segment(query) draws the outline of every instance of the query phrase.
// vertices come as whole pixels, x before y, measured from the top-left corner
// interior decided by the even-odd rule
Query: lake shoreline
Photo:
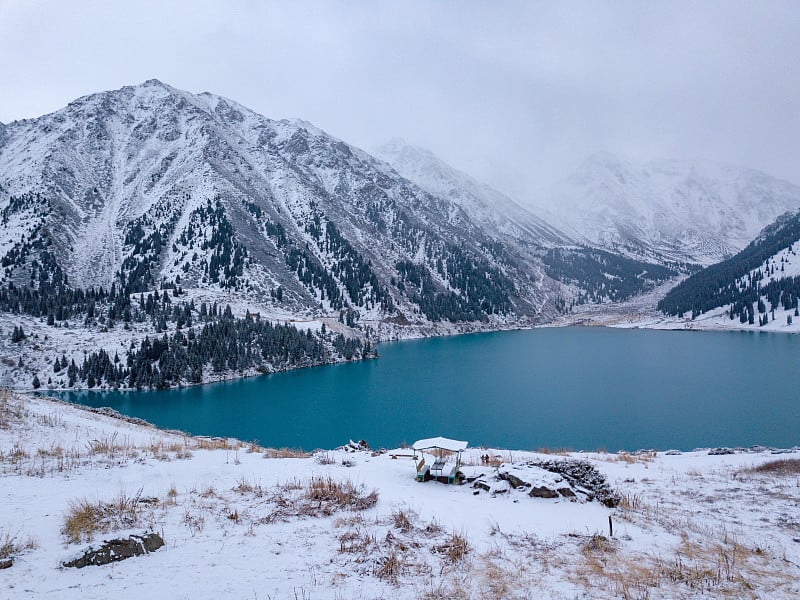
[[[126,390],[38,390],[42,394],[97,407],[104,406],[167,428],[205,435],[225,435],[271,446],[301,448],[331,448],[345,435],[386,447],[440,434],[490,447],[599,449],[635,451],[729,447],[745,449],[757,446],[788,449],[797,445],[798,421],[791,379],[779,375],[764,377],[798,349],[796,336],[751,336],[718,331],[695,337],[658,331],[584,327],[561,327],[484,333],[480,336],[447,336],[381,344],[380,360],[360,361],[276,373],[269,377],[232,380],[168,390],[130,392]],[[750,365],[732,372],[729,365]],[[281,428],[280,423],[293,423],[290,429]]]
[[[166,433],[217,440],[229,440],[233,443],[237,442],[248,443],[248,440],[240,440],[231,436],[213,435],[198,436],[189,432],[174,428],[166,429],[139,417],[133,417],[120,412],[109,406],[95,407],[47,395],[38,391],[28,392],[10,391],[21,395],[55,403],[138,426],[147,427]],[[712,455],[735,454],[761,454],[766,452],[776,455],[800,453],[800,445],[784,448],[756,444],[749,447],[733,446],[707,446],[684,450],[672,448],[629,448],[619,449],[615,452],[638,456],[654,453],[673,455],[708,452]],[[533,452],[543,454],[563,454],[578,455],[596,453],[609,453],[608,451],[588,448],[576,449],[569,447],[547,448],[510,448],[495,444],[491,449],[506,452]],[[323,448],[305,449],[301,447],[280,447],[286,449],[303,453],[311,453],[331,451],[337,448]],[[384,447],[377,447],[375,451],[389,451]],[[411,447],[402,445],[398,448],[407,449]],[[368,435],[364,440],[369,447]],[[485,446],[477,446],[481,449],[490,449]],[[275,450],[279,448],[268,448]]]
[[[0,511],[0,533],[9,541],[0,595],[88,600],[137,594],[155,597],[170,595],[251,597],[254,589],[269,596],[320,598],[392,596],[398,600],[440,597],[482,597],[617,598],[621,584],[659,598],[695,597],[698,585],[709,596],[795,598],[800,591],[800,547],[793,538],[795,474],[798,453],[776,456],[766,451],[746,453],[541,453],[493,448],[468,448],[462,459],[463,485],[416,481],[414,463],[403,450],[373,451],[356,444],[310,453],[276,450],[227,438],[191,437],[45,398],[11,394],[0,397],[0,477],[5,495]],[[62,566],[107,541],[156,532],[166,545],[138,557],[81,569]],[[99,507],[96,520],[69,520],[79,506]],[[347,491],[332,501],[318,490]],[[496,592],[510,581],[519,595]],[[382,566],[396,559],[402,568],[387,572]],[[124,520],[115,518],[112,507],[125,506]],[[733,576],[707,576],[729,568]],[[598,559],[614,568],[597,568]],[[691,552],[691,562],[676,560]],[[463,594],[466,576],[471,596]]]

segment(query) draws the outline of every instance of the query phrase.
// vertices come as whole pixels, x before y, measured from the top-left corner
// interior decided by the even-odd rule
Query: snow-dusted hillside
[[[398,176],[389,166],[303,121],[272,121],[226,99],[210,94],[189,94],[154,80],[142,84],[80,98],[53,114],[5,125],[0,157],[0,186],[10,196],[21,198],[11,210],[0,240],[0,247],[17,246],[0,277],[23,282],[26,262],[35,252],[24,245],[52,247],[73,286],[121,285],[134,291],[152,288],[161,281],[180,282],[185,287],[216,287],[238,292],[251,291],[263,297],[281,286],[286,303],[332,311],[352,306],[364,319],[397,316],[390,304],[415,321],[420,305],[411,300],[413,285],[400,290],[389,282],[404,279],[395,264],[403,259],[425,267],[436,291],[455,294],[479,307],[470,321],[498,312],[531,315],[543,304],[534,268],[493,250],[493,232],[474,220],[453,200],[429,194]],[[502,277],[504,309],[481,314],[481,299],[459,287],[461,267],[482,273],[480,278]]]
[[[544,453],[476,448],[467,450],[462,467],[464,485],[417,481],[409,449],[373,452],[356,444],[308,455],[288,450],[272,450],[230,439],[196,438],[124,421],[51,400],[0,394],[0,597],[7,598],[269,598],[525,599],[534,598],[796,598],[800,592],[796,480],[800,465],[797,452],[776,455],[764,448],[726,452]],[[61,566],[104,541],[148,533],[161,535],[165,546],[146,554],[111,563],[78,568]],[[600,503],[588,488],[606,485],[620,502],[615,509]]]
[[[716,324],[720,327],[736,327],[788,331],[798,331],[800,316],[798,305],[800,294],[800,260],[797,255],[800,238],[800,210],[783,215],[763,230],[759,236],[733,257],[709,267],[687,279],[674,288],[659,302],[658,307],[662,312],[672,317],[691,319],[692,324]]]
[[[467,212],[473,220],[503,234],[514,243],[529,245],[533,242],[545,247],[569,245],[574,243],[570,238],[507,196],[489,186],[450,166],[428,150],[410,145],[401,139],[396,138],[377,148],[374,154],[389,163],[400,174],[431,194],[453,200]]]
[[[704,161],[661,160],[638,164],[606,154],[590,157],[568,178],[538,201],[549,210],[548,218],[567,233],[590,244],[637,256],[711,264],[739,251],[757,235],[760,230],[786,211],[800,208],[800,187],[755,170]]]
[[[5,316],[0,336],[12,337],[12,327],[24,326],[37,353],[27,354],[11,342],[0,366],[0,376],[15,386],[31,382],[37,373],[58,382],[37,340],[44,340],[55,355],[80,351],[61,330],[79,331],[74,339],[90,339],[111,351],[148,333],[178,335],[187,321],[199,322],[201,302],[208,300],[272,319],[339,323],[353,335],[374,340],[521,326],[552,317],[560,289],[544,275],[538,258],[522,248],[546,243],[547,229],[520,229],[515,244],[505,244],[507,217],[493,216],[485,201],[480,216],[455,197],[428,192],[397,173],[391,166],[301,120],[273,121],[229,100],[207,93],[193,95],[152,79],[142,84],[83,97],[54,113],[5,125],[0,130],[0,291]],[[143,294],[176,287],[180,305],[145,316]],[[110,330],[122,319],[125,332]],[[270,368],[250,361],[247,368]],[[243,349],[246,355],[263,349]]]

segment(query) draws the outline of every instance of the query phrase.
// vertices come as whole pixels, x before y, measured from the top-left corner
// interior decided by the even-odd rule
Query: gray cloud
[[[603,150],[638,158],[706,158],[752,166],[800,184],[800,99],[800,4],[793,2],[600,2],[582,3],[484,2],[312,2],[268,3],[252,1],[120,3],[0,0],[0,121],[36,116],[59,108],[77,96],[157,77],[181,89],[214,92],[234,99],[272,118],[301,117],[348,141],[368,148],[396,135],[431,149],[448,161],[519,194],[557,178],[586,155]]]

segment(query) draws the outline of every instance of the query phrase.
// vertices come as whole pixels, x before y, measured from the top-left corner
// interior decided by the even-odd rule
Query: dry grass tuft
[[[462,533],[453,532],[449,538],[443,543],[434,547],[433,550],[437,553],[445,555],[448,560],[453,563],[458,562],[464,559],[470,551],[470,546],[466,537]]]
[[[567,448],[557,448],[541,447],[534,452],[541,454],[547,455],[568,456],[571,451]]]
[[[376,562],[373,571],[374,575],[380,579],[396,585],[399,583],[399,577],[405,569],[405,559],[395,551],[393,551],[386,556],[380,557]]]
[[[247,447],[246,452],[246,453],[250,454],[255,453],[259,453],[264,451],[265,450],[261,447],[255,442],[250,442]]]
[[[173,506],[177,504],[177,499],[178,493],[176,487],[174,483],[172,483],[169,488],[163,502],[164,506]]]
[[[788,476],[795,476],[800,475],[800,459],[780,459],[764,463],[756,467],[752,467],[744,469],[743,473],[763,475]]]
[[[288,448],[280,448],[278,449],[268,448],[263,451],[264,458],[274,458],[278,459],[287,458],[307,458],[313,455],[305,451]]]
[[[607,554],[616,552],[616,547],[613,542],[603,535],[601,534],[595,533],[583,544],[582,551],[585,553],[598,553]]]
[[[305,481],[295,480],[273,487],[269,494],[269,501],[274,509],[259,521],[263,523],[270,523],[280,520],[287,520],[294,517],[315,517],[330,516],[341,510],[364,511],[377,504],[378,494],[376,490],[367,493],[362,485],[356,485],[349,481],[337,481],[330,477],[313,477]]]
[[[416,513],[409,511],[398,509],[392,513],[392,519],[394,527],[404,533],[410,532],[414,527],[413,522],[417,517]]]
[[[318,452],[315,457],[315,461],[317,464],[325,466],[335,464],[336,460],[332,452]]]
[[[378,548],[376,536],[365,529],[359,528],[349,530],[339,536],[340,545],[339,552],[349,554],[355,553],[365,555],[369,554],[372,549]]]
[[[194,514],[187,509],[184,514],[184,522],[190,530],[192,537],[194,537],[203,530],[205,523],[205,517],[201,514]]]
[[[656,458],[657,454],[655,451],[639,451],[634,453],[630,453],[625,451],[619,451],[616,456],[610,455],[606,460],[609,462],[623,462],[627,464],[631,464],[640,463],[646,466]]]
[[[232,449],[226,438],[206,437],[201,436],[193,438],[197,449],[208,450],[228,450]]]
[[[21,401],[13,402],[11,393],[4,389],[0,391],[0,429],[8,429],[11,424],[19,422],[24,414]]]
[[[334,506],[340,509],[347,509],[359,511],[373,507],[377,503],[378,497],[376,489],[368,494],[364,493],[363,486],[358,486],[347,480],[340,482],[332,478],[312,477],[308,482],[305,489],[305,498],[313,502]]]
[[[0,534],[0,560],[12,558],[26,552],[37,548],[39,544],[35,538],[29,537],[19,541],[16,536],[12,536],[8,533]]]
[[[104,455],[113,458],[118,454],[120,454],[129,449],[129,447],[117,441],[117,432],[114,432],[113,434],[102,439],[95,439],[87,443],[89,454],[94,455]]]
[[[631,493],[627,493],[620,496],[619,508],[629,511],[634,511],[634,512],[642,510],[644,504],[641,497],[637,494]]]
[[[232,489],[241,494],[251,493],[255,491],[255,487],[249,482],[244,478],[243,478],[238,481],[237,485]]]
[[[142,499],[140,490],[135,496],[128,497],[123,491],[117,498],[109,502],[91,502],[86,499],[77,500],[72,502],[62,525],[62,533],[72,542],[76,543],[90,540],[95,533],[107,532],[113,529],[123,529],[141,526],[143,514],[142,508],[144,504],[151,504],[150,499]]]

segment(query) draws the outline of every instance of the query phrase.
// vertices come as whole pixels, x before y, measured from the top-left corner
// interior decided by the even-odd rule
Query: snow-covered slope
[[[800,207],[800,187],[754,170],[706,161],[661,160],[639,165],[605,153],[589,158],[567,179],[538,201],[549,210],[548,217],[567,233],[594,245],[638,256],[711,264],[739,251],[780,214]]]
[[[398,137],[375,149],[374,154],[389,163],[400,174],[431,194],[450,199],[463,208],[472,219],[504,235],[509,239],[529,245],[533,240],[544,246],[572,244],[570,238],[507,196],[491,187],[452,167],[429,151],[409,144]]]
[[[461,469],[468,481],[461,485],[417,481],[408,449],[374,453],[355,444],[313,455],[268,449],[230,439],[196,438],[123,421],[45,399],[0,395],[0,565],[0,598],[120,599],[151,598],[397,598],[519,599],[540,598],[796,598],[800,592],[796,473],[797,453],[774,456],[766,448],[711,455],[708,451],[675,452],[548,454],[478,448],[466,451]],[[105,541],[149,531],[162,535],[165,546],[150,553],[107,564],[73,568],[60,566]],[[615,509],[588,498],[588,476],[579,480],[546,469],[566,465],[610,486],[622,499]]]
[[[751,328],[760,328],[795,331],[800,327],[800,313],[797,308],[800,295],[800,259],[796,256],[800,245],[800,210],[783,215],[763,230],[759,236],[733,257],[709,267],[687,279],[673,289],[660,301],[658,308],[671,317],[690,318],[695,324],[718,322],[720,326]]]
[[[150,289],[167,280],[191,288],[213,288],[271,298],[280,286],[282,302],[295,310],[334,312],[351,308],[363,319],[453,320],[480,321],[500,314],[520,318],[538,313],[548,302],[537,268],[509,252],[497,251],[491,219],[478,221],[454,199],[424,191],[396,173],[390,166],[300,120],[271,121],[232,101],[210,94],[190,94],[152,79],[140,85],[83,97],[52,114],[3,126],[0,148],[0,187],[10,195],[0,201],[0,209],[7,209],[7,222],[0,236],[0,251],[6,249],[1,279],[24,282],[38,251],[48,248],[76,287],[120,285],[129,292]],[[420,306],[423,279],[431,302],[455,293],[459,309],[445,316]],[[492,281],[491,289],[476,291],[475,282]],[[404,261],[414,265],[414,273],[396,266]]]

